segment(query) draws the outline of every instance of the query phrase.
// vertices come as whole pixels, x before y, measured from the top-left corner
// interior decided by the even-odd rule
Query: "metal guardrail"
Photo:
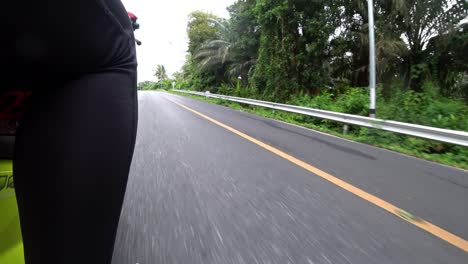
[[[177,92],[190,94],[220,99],[253,105],[274,109],[295,113],[331,120],[343,123],[373,128],[383,130],[434,140],[450,143],[463,146],[468,146],[468,132],[444,129],[407,123],[368,117],[335,112],[304,107],[276,103],[245,98],[214,94],[207,92],[201,92],[181,90],[173,90]]]

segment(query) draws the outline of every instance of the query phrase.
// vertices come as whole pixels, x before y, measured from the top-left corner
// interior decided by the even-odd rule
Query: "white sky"
[[[157,64],[161,64],[165,66],[169,76],[181,68],[185,60],[186,53],[188,46],[188,41],[186,33],[186,27],[188,20],[188,14],[196,10],[200,10],[210,12],[216,15],[227,18],[229,13],[225,9],[236,0],[170,0],[166,1],[156,0],[122,0],[127,10],[133,13],[137,16],[140,27],[136,32],[136,38],[140,40],[144,44],[137,46],[138,62],[138,82],[149,80],[150,81],[157,81],[153,74]]]

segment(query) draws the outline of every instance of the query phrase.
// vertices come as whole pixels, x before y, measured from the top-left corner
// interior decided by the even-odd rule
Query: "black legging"
[[[4,88],[24,88],[33,90],[29,106],[22,116],[16,139],[14,158],[14,177],[27,264],[52,263],[111,263],[113,247],[135,143],[137,122],[136,59],[133,32],[125,9],[119,0],[24,0],[6,2],[5,24],[7,28],[1,41],[1,63],[6,68],[2,73],[0,85]]]

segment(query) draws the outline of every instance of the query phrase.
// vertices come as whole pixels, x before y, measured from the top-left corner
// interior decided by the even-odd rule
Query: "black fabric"
[[[1,41],[1,61],[4,66],[0,84],[2,89],[19,89],[32,90],[29,105],[22,114],[16,137],[14,159],[14,176],[27,264],[49,263],[110,263],[117,228],[135,143],[137,122],[136,63],[135,47],[132,27],[124,7],[119,0],[23,0],[6,3],[6,38]]]

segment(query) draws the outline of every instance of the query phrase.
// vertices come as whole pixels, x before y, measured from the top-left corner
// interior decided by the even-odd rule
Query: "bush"
[[[468,106],[461,101],[443,97],[438,94],[438,88],[429,83],[424,83],[423,92],[418,93],[410,90],[397,89],[390,98],[386,99],[380,95],[382,90],[378,90],[377,116],[380,118],[456,130],[468,131]],[[372,144],[416,155],[429,155],[438,160],[444,160],[456,163],[468,162],[468,148],[453,145],[419,138],[402,135],[395,133],[361,127],[351,126],[349,134],[358,141]],[[289,104],[366,116],[368,112],[369,100],[368,89],[362,88],[352,88],[348,87],[343,93],[336,96],[330,93],[326,92],[314,97],[308,95],[300,94],[291,97]],[[311,124],[337,132],[341,132],[342,124],[331,121],[296,114],[294,121],[301,123]]]
[[[233,86],[226,84],[222,83],[217,92],[218,93],[220,94],[232,96],[233,95],[235,90]]]
[[[369,111],[369,97],[367,89],[359,88],[348,88],[344,94],[342,94],[336,98],[336,109],[340,112],[357,115],[367,116]]]

